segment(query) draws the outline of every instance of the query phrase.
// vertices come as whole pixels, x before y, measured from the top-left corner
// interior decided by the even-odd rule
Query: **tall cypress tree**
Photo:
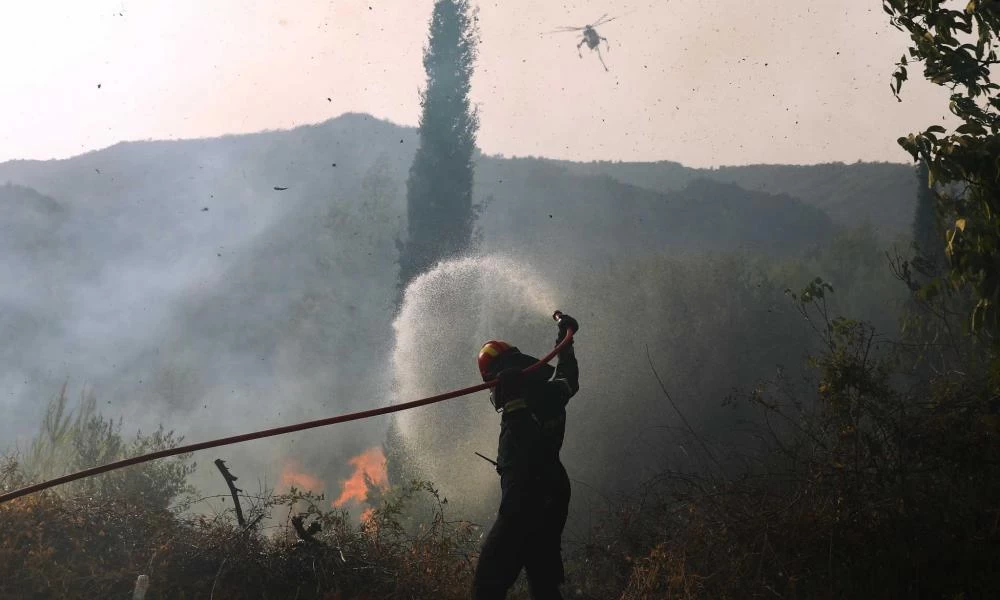
[[[427,84],[420,97],[422,110],[419,126],[419,144],[407,179],[407,239],[399,245],[399,296],[413,278],[429,269],[437,262],[460,253],[470,245],[475,215],[472,199],[473,163],[479,116],[469,100],[470,82],[477,53],[476,15],[468,0],[436,0],[431,19],[428,45],[424,48],[423,63],[427,76]],[[405,447],[397,425],[394,420],[389,427],[384,445],[388,478],[392,485],[398,485],[418,476],[405,454]]]
[[[438,261],[459,254],[469,245],[475,215],[472,202],[473,162],[479,116],[469,100],[470,82],[477,53],[476,15],[468,0],[437,0],[430,23],[429,42],[424,51],[423,62],[427,76],[427,85],[421,96],[422,115],[419,126],[419,145],[410,169],[407,185],[407,240],[401,245],[400,266],[400,288]]]
[[[961,295],[950,294],[948,286],[942,286],[942,279],[947,277],[949,263],[945,252],[946,240],[937,198],[930,181],[929,170],[926,161],[921,160],[915,170],[918,184],[917,199],[912,227],[912,244],[915,252],[910,262],[913,269],[906,272],[906,281],[913,293],[906,306],[903,322],[903,334],[907,342],[923,348],[912,373],[923,387],[929,385],[935,370],[940,371],[946,370],[949,362],[956,360],[948,348],[939,346],[943,335],[950,335],[949,330],[960,330],[960,323],[954,322],[954,317],[968,310]],[[957,347],[951,348],[961,356],[962,348]]]
[[[925,161],[921,161],[917,167],[916,174],[918,181],[918,193],[913,224],[913,243],[916,249],[917,255],[914,259],[914,265],[918,272],[926,278],[936,277],[941,274],[947,265],[944,249],[945,245],[945,240],[937,211],[937,202],[932,188],[929,181],[929,170]]]

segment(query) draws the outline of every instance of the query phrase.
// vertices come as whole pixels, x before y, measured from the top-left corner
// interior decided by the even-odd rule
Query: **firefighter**
[[[502,413],[496,469],[500,476],[501,499],[497,517],[483,544],[473,582],[473,597],[477,600],[503,599],[524,567],[531,596],[535,600],[562,599],[559,588],[564,579],[561,551],[561,535],[567,519],[571,484],[559,457],[564,436],[567,402],[578,390],[578,367],[572,340],[560,351],[556,368],[547,367],[526,375],[522,370],[537,361],[506,342],[491,340],[482,347],[478,359],[480,371],[484,382],[497,378],[499,384],[491,391],[490,399],[496,411]],[[579,326],[576,320],[557,311],[554,315],[560,325],[556,345],[562,341],[568,330],[577,331]]]

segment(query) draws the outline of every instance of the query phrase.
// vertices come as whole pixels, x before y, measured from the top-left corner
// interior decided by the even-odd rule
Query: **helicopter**
[[[607,13],[592,23],[582,26],[577,27],[571,26],[564,26],[552,31],[546,33],[550,34],[557,33],[575,32],[580,31],[583,37],[577,46],[578,54],[582,59],[582,47],[585,43],[591,51],[596,50],[602,65],[607,72],[609,70],[603,59],[600,48],[601,40],[605,43],[606,49],[610,50],[610,46],[607,39],[597,32],[596,27],[606,24],[618,18],[619,17],[609,17]]]

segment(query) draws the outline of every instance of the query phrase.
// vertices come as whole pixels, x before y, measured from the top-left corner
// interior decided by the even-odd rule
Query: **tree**
[[[429,43],[424,51],[423,62],[427,76],[427,85],[421,96],[422,113],[419,129],[419,144],[407,180],[407,240],[401,245],[400,266],[400,288],[438,261],[458,254],[469,245],[475,214],[472,199],[473,163],[479,115],[469,101],[470,81],[477,52],[476,14],[467,0],[437,0],[430,23]]]
[[[918,185],[917,200],[912,227],[912,240],[914,254],[908,262],[897,256],[892,265],[897,278],[904,282],[912,293],[905,307],[901,332],[906,342],[921,350],[914,364],[913,373],[924,388],[930,385],[933,372],[942,372],[950,368],[967,368],[967,353],[961,350],[975,351],[973,339],[956,336],[971,307],[967,290],[954,291],[943,278],[949,265],[944,246],[945,238],[938,209],[938,202],[930,181],[930,172],[926,162],[921,160],[916,170]]]
[[[924,78],[951,89],[950,111],[963,122],[949,134],[944,126],[934,125],[919,133],[900,138],[899,143],[917,160],[926,161],[929,171],[929,183],[935,187],[937,211],[947,229],[944,241],[948,262],[948,280],[953,288],[968,288],[976,300],[968,316],[971,329],[986,336],[996,348],[1000,345],[1000,178],[1000,98],[996,95],[1000,85],[991,82],[991,68],[999,63],[998,48],[1000,44],[1000,0],[972,0],[961,10],[946,8],[943,0],[883,0],[883,7],[896,28],[909,34],[911,41],[907,52],[896,66],[891,89],[898,99],[910,62],[922,63]]]
[[[33,438],[22,467],[29,480],[40,481],[123,459],[177,447],[184,439],[161,426],[150,434],[137,433],[131,441],[121,434],[122,422],[103,417],[97,409],[96,397],[92,391],[83,393],[75,415],[69,407],[65,384],[57,396],[50,400],[37,435]],[[193,491],[186,479],[196,468],[190,461],[191,454],[183,454],[168,460],[160,460],[87,478],[61,486],[55,491],[69,496],[96,499],[102,502],[123,502],[153,510],[164,510],[180,497]]]
[[[916,175],[918,182],[917,204],[915,209],[912,235],[916,253],[913,263],[924,277],[935,277],[939,275],[947,264],[947,258],[944,253],[944,238],[937,212],[937,206],[934,192],[930,185],[930,173],[926,163],[921,162],[916,169]]]

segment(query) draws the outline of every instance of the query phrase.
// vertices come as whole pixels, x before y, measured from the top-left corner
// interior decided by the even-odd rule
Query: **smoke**
[[[503,339],[517,346],[524,352],[541,356],[552,343],[551,312],[557,308],[557,295],[537,271],[510,255],[491,255],[462,258],[441,263],[408,285],[399,314],[393,325],[397,337],[391,360],[396,395],[399,401],[410,400],[477,383],[479,379],[475,358],[484,340]],[[496,474],[491,466],[473,453],[477,451],[489,456],[495,453],[499,419],[483,393],[397,414],[395,418],[409,459],[422,476],[434,482],[451,502],[472,510],[494,503],[488,494],[496,485]]]
[[[122,419],[125,437],[163,425],[192,442],[329,416],[390,401],[385,365],[392,346],[390,303],[397,277],[394,244],[406,209],[396,184],[409,164],[409,149],[386,157],[369,143],[374,131],[369,117],[349,116],[323,127],[224,139],[125,144],[63,162],[0,164],[0,181],[11,180],[22,186],[0,186],[0,205],[20,210],[0,227],[19,235],[0,236],[5,257],[0,279],[8,283],[0,293],[0,329],[10,342],[2,352],[0,452],[27,447],[49,399],[65,381],[73,399],[84,386],[98,397],[100,411],[109,418]],[[207,493],[225,487],[210,461],[225,458],[247,492],[279,485],[284,461],[293,458],[335,492],[352,471],[348,458],[383,441],[387,418],[263,440],[194,455],[199,468],[189,481]],[[374,123],[375,130],[385,126],[395,145],[404,137],[397,128]],[[274,191],[276,183],[290,186],[287,191]]]

